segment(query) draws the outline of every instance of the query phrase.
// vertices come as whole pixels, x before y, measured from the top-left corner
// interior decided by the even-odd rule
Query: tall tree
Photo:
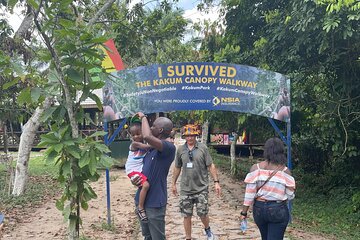
[[[187,26],[191,23],[182,16],[183,11],[175,8],[170,2],[164,1],[155,6],[153,9],[148,9],[145,3],[139,3],[135,5],[133,9],[129,9],[123,4],[119,9],[114,11],[108,16],[109,20],[113,23],[111,27],[117,34],[115,40],[122,57],[128,68],[157,63],[165,63],[187,61],[193,61],[198,59],[198,55],[195,49],[195,44],[192,42],[185,42],[184,37],[187,32]]]
[[[70,1],[28,1],[27,6],[27,12],[31,13],[36,31],[42,38],[43,44],[37,51],[33,51],[37,62],[49,63],[49,68],[42,74],[38,67],[30,69],[37,76],[44,75],[46,80],[36,96],[36,100],[40,99],[41,93],[45,92],[56,95],[56,104],[44,111],[43,119],[51,122],[51,132],[42,137],[41,146],[47,146],[47,161],[57,164],[59,168],[59,180],[64,186],[64,192],[61,198],[57,203],[57,207],[63,211],[65,219],[69,221],[69,239],[75,239],[79,238],[80,208],[87,209],[89,200],[97,196],[87,182],[99,179],[100,174],[96,171],[98,166],[104,166],[109,167],[113,161],[103,153],[110,151],[100,142],[96,141],[96,136],[103,135],[102,132],[86,137],[79,135],[78,124],[84,117],[80,102],[89,97],[96,101],[101,109],[101,102],[92,91],[103,86],[104,82],[98,79],[105,75],[100,71],[94,71],[95,68],[101,69],[101,61],[103,55],[96,46],[106,41],[108,37],[99,32],[93,24],[96,20],[115,0],[109,0],[103,5],[91,5],[86,1],[82,1],[75,4]],[[34,98],[34,90],[26,88],[20,94],[24,103]],[[87,18],[91,7],[99,9],[92,19]],[[34,117],[42,115],[35,111]],[[49,103],[45,101],[45,106]],[[11,2],[15,4],[16,0]]]
[[[239,58],[242,63],[258,66],[289,75],[292,80],[291,96],[292,100],[292,121],[295,161],[307,170],[316,173],[323,173],[329,169],[336,172],[335,176],[346,175],[349,169],[359,166],[358,156],[360,152],[358,123],[360,119],[359,108],[360,84],[358,80],[360,72],[359,54],[360,50],[360,34],[358,30],[360,18],[360,7],[357,1],[337,1],[333,0],[315,1],[300,0],[286,1],[257,1],[244,0],[226,2],[226,27],[225,38],[234,44],[240,46]],[[360,174],[356,172],[355,176],[341,177],[341,181],[347,184],[354,184],[356,179]],[[330,178],[328,182],[324,184],[324,191],[339,183],[340,179]]]

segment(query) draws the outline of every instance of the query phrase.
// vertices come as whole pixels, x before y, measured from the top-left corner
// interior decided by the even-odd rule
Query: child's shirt
[[[147,152],[148,151],[141,149],[139,149],[134,151],[130,150],[129,151],[128,157],[125,166],[125,170],[127,175],[132,172],[136,171],[137,172],[142,172],[143,164],[143,159]]]

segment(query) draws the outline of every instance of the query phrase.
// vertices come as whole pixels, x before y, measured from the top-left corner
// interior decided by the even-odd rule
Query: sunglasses
[[[194,152],[190,151],[187,153],[189,154],[189,158],[192,163],[193,160],[193,153]]]

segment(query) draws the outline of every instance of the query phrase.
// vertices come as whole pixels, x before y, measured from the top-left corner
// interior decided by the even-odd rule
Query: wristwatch
[[[219,183],[219,180],[214,180],[214,183]]]
[[[247,217],[247,212],[245,213],[241,211],[240,214],[241,215]]]

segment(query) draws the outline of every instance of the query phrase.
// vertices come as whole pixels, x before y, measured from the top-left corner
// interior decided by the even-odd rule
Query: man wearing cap
[[[175,166],[173,172],[172,190],[173,194],[177,195],[176,181],[182,171],[180,189],[180,211],[184,219],[184,227],[187,240],[191,240],[192,224],[193,207],[196,206],[196,211],[201,220],[204,225],[205,230],[208,240],[216,239],[210,228],[208,212],[209,212],[208,201],[209,171],[215,183],[215,190],[218,196],[220,196],[221,190],[216,168],[209,153],[207,146],[205,144],[196,141],[196,137],[199,133],[195,125],[185,125],[182,131],[186,141],[184,145],[179,146],[175,159]]]

